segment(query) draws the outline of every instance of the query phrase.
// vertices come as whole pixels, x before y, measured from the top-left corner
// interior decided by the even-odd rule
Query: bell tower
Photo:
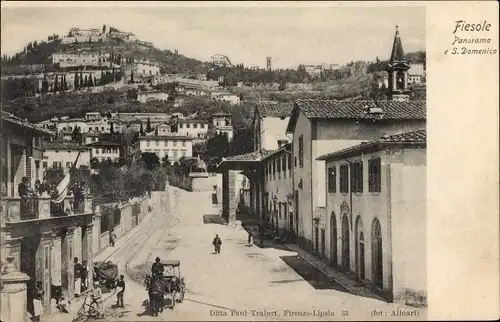
[[[410,92],[408,88],[408,76],[407,71],[411,68],[405,57],[403,48],[399,32],[398,26],[396,26],[396,30],[394,38],[390,60],[386,70],[388,73],[389,95],[391,100],[398,101],[408,101]]]

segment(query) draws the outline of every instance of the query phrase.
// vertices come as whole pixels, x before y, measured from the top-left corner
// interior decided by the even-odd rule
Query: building
[[[232,95],[226,92],[214,91],[215,92],[211,92],[210,97],[215,100],[229,102],[230,104],[237,105],[240,103],[240,97],[237,95]]]
[[[419,85],[425,82],[425,66],[422,62],[418,64],[410,64],[410,67],[408,71],[408,84],[413,85]]]
[[[378,138],[374,140],[324,155],[317,159],[326,161],[324,176],[327,180],[326,203],[326,211],[314,221],[316,252],[334,266],[349,272],[360,281],[383,292],[389,300],[410,303],[425,304],[427,284],[426,273],[426,167],[426,131],[422,129]]]
[[[53,142],[45,142],[43,146],[43,162],[42,167],[44,171],[49,168],[70,168],[76,160],[76,167],[85,166],[90,167],[90,148],[86,146],[66,141],[55,141]]]
[[[134,77],[139,76],[143,77],[152,76],[159,76],[160,74],[160,68],[159,64],[156,63],[148,60],[143,60],[139,61],[134,61],[133,65],[132,66],[132,70],[134,74]]]
[[[279,148],[278,143],[279,140],[283,140],[291,142],[291,138],[285,135],[286,130],[293,107],[293,103],[261,102],[257,104],[257,105],[254,111],[253,123],[254,137],[254,147],[257,152],[261,149],[272,150],[276,150]]]
[[[304,68],[306,72],[307,73],[311,76],[318,77],[320,76],[324,69],[325,68],[321,65],[304,65]]]
[[[62,68],[71,67],[81,67],[79,66],[88,67],[95,67],[110,66],[110,53],[102,53],[92,52],[90,53],[56,53],[52,54],[52,63]]]
[[[154,100],[161,101],[167,101],[169,96],[168,93],[166,93],[162,91],[147,91],[143,92],[139,92],[137,95],[137,100],[140,102],[144,103],[148,101]]]
[[[211,61],[213,65],[220,67],[233,67],[233,66],[228,57],[224,55],[220,54],[216,54],[212,56],[211,57]]]
[[[136,150],[142,153],[148,152],[156,154],[161,161],[166,157],[171,164],[178,162],[181,157],[192,157],[192,138],[178,135],[152,135],[148,136],[143,136],[139,137],[136,143]]]
[[[99,141],[99,136],[97,133],[93,132],[88,132],[83,134],[83,144],[87,145],[88,144]]]
[[[217,113],[212,116],[212,126],[214,127],[216,134],[222,134],[220,133],[227,135],[228,141],[231,141],[233,137],[233,128],[231,123],[232,121],[232,115],[228,113]]]
[[[194,139],[208,139],[208,132],[209,124],[207,121],[196,119],[189,119],[179,119],[178,122],[177,134],[185,136],[190,137]]]
[[[264,169],[264,192],[262,196],[263,206],[262,212],[264,222],[269,222],[271,226],[278,236],[284,231],[293,231],[294,224],[293,219],[292,171],[291,144],[280,140],[278,149],[262,157],[261,162]]]
[[[313,228],[311,218],[321,207],[325,207],[324,192],[326,188],[324,181],[319,179],[324,171],[324,162],[315,159],[326,153],[346,148],[377,137],[394,134],[403,131],[415,130],[424,127],[426,122],[426,102],[374,101],[358,101],[296,100],[287,129],[287,133],[293,134],[293,156],[294,168],[293,175],[297,215],[296,226],[296,233],[300,236],[299,243],[307,249],[313,250]]]
[[[59,206],[52,206],[49,195],[42,195],[35,198],[20,198],[18,194],[18,186],[24,176],[32,187],[36,179],[42,179],[41,163],[43,159],[43,138],[49,138],[52,134],[8,113],[1,112],[1,168],[0,247],[2,262],[5,258],[12,270],[17,272],[13,278],[10,274],[2,274],[2,282],[19,284],[19,292],[11,293],[4,289],[0,290],[2,298],[2,321],[21,321],[21,319],[5,319],[6,314],[12,317],[17,311],[24,318],[27,310],[28,296],[33,289],[27,280],[41,281],[44,289],[43,302],[46,312],[50,313],[53,308],[51,299],[55,296],[51,290],[61,287],[63,294],[73,294],[74,277],[72,264],[74,256],[87,261],[90,268],[93,266],[93,236],[95,236],[94,216],[91,198],[86,197],[81,207],[73,207],[73,197],[67,196]],[[90,273],[90,283],[93,278]]]
[[[109,160],[113,162],[118,162],[120,159],[121,146],[119,143],[106,141],[99,141],[85,145],[92,150],[90,150],[90,160],[98,160],[99,162],[103,162]]]
[[[272,58],[268,56],[267,58],[266,56],[266,69],[268,72],[272,71]]]
[[[397,25],[390,59],[386,70],[388,73],[388,81],[390,93],[390,99],[397,101],[408,101],[410,91],[408,87],[408,70],[410,69],[410,65],[407,61],[404,52],[399,32]]]

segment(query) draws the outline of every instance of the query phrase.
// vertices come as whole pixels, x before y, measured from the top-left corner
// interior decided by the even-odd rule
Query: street
[[[118,264],[121,274],[125,275],[126,287],[124,298],[125,308],[114,308],[116,297],[112,294],[105,302],[105,319],[114,321],[189,320],[325,320],[368,318],[385,320],[398,318],[397,312],[414,312],[413,308],[349,294],[340,285],[330,284],[311,266],[293,252],[276,248],[248,247],[246,230],[219,224],[204,224],[203,215],[216,213],[216,209],[211,205],[211,192],[188,192],[171,187],[174,203],[170,214],[154,215],[130,240],[119,246],[108,259]],[[166,309],[157,317],[152,317],[148,309],[148,295],[142,283],[156,256],[163,260],[178,259],[181,263],[181,272],[186,284],[186,296],[183,303],[178,303],[174,309]],[[217,233],[222,239],[222,254],[213,254],[212,240]],[[421,318],[425,311],[420,310],[415,318]]]

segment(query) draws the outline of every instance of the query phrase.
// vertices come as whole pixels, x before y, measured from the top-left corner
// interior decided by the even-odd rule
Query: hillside
[[[119,39],[109,39],[99,42],[82,42],[78,43],[62,44],[58,35],[48,36],[47,41],[43,41],[39,43],[35,41],[27,44],[24,50],[10,57],[4,55],[1,60],[2,75],[15,75],[23,74],[27,75],[36,72],[53,71],[51,64],[51,54],[58,52],[79,52],[84,51],[95,52],[112,53],[129,58],[154,60],[159,62],[163,73],[203,74],[207,73],[210,67],[208,63],[184,56],[176,51],[162,50],[155,47],[135,42],[129,42]]]

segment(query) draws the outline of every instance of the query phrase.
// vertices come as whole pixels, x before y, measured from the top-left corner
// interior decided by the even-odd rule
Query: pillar
[[[86,248],[87,252],[86,256],[88,273],[88,281],[89,285],[92,285],[93,281],[93,253],[94,255],[93,246],[93,225],[94,224],[90,223],[86,225],[86,238],[87,246]]]
[[[64,267],[67,278],[67,296],[72,297],[74,293],[74,273],[73,260],[75,256],[74,246],[75,240],[74,239],[75,227],[71,227],[66,229],[65,245],[66,249],[67,256],[66,257],[67,265]]]
[[[62,232],[59,230],[55,230],[52,235],[51,250],[51,265],[50,274],[51,286],[51,290],[62,289],[62,240],[61,236]]]
[[[93,253],[98,253],[101,248],[100,244],[101,228],[101,218],[100,207],[96,207],[93,218],[92,237],[93,241],[92,250],[93,248]]]
[[[78,226],[77,225],[74,229],[73,236],[73,255],[71,259],[71,262],[73,262],[73,258],[77,256],[81,264],[83,254],[82,253],[82,227]]]
[[[51,280],[51,253],[52,243],[54,238],[52,230],[46,230],[42,232],[41,239],[36,256],[36,269],[35,273],[36,277],[36,281],[42,281],[42,287],[44,292],[43,303],[45,309],[49,314],[51,311],[51,305],[50,307],[51,299],[51,287],[52,283]]]
[[[26,322],[27,295],[27,289],[26,284],[29,279],[29,276],[19,271],[18,266],[15,264],[13,255],[6,256],[7,262],[2,269],[1,274],[0,303],[1,303],[0,318],[1,321],[17,322]]]
[[[226,220],[228,220],[229,216],[230,208],[229,210],[230,205],[230,201],[229,182],[230,181],[229,176],[229,172],[230,171],[226,170],[223,172],[222,185],[222,217]]]

